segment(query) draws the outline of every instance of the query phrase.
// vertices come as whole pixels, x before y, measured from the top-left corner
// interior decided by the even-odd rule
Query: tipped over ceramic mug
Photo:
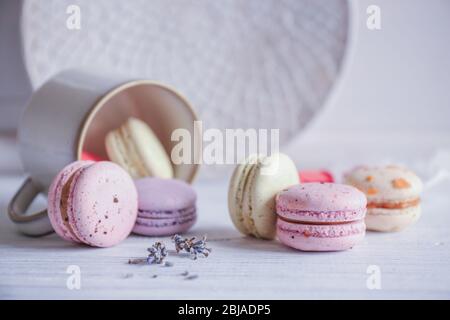
[[[18,139],[19,151],[23,166],[28,176],[9,203],[8,212],[9,216],[21,232],[27,235],[37,236],[47,234],[53,231],[46,210],[30,214],[27,213],[27,209],[38,194],[46,193],[53,179],[60,170],[73,161],[80,160],[83,152],[95,154],[102,158],[107,159],[104,141],[106,135],[109,131],[118,127],[129,117],[136,117],[146,122],[153,130],[170,156],[173,146],[178,142],[170,141],[173,130],[180,128],[188,129],[192,136],[196,136],[194,122],[198,118],[187,100],[171,87],[149,80],[132,80],[118,76],[107,77],[95,75],[85,71],[67,70],[51,78],[34,93],[21,119],[18,130]],[[191,183],[198,170],[198,163],[173,165],[174,177]]]

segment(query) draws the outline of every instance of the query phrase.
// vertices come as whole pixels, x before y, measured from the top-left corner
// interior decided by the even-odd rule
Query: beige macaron
[[[390,231],[400,231],[417,221],[421,214],[420,197],[423,187],[422,181],[416,174],[405,168],[394,165],[379,167],[372,167],[360,166],[355,168],[344,175],[345,183],[349,184],[361,190],[366,194],[368,202],[368,208],[365,221],[368,230],[389,232]]]
[[[228,193],[228,202],[229,212],[234,225],[241,233],[264,239],[273,239],[276,234],[276,225],[275,198],[277,193],[290,186],[299,183],[298,173],[295,165],[291,159],[285,154],[278,153],[267,157],[265,156],[252,155],[236,167],[230,181]]]
[[[157,137],[146,123],[136,118],[129,118],[121,127],[108,133],[105,140],[106,149],[109,159],[123,167],[135,179],[149,176],[153,176],[163,178],[173,178],[173,168],[170,159],[161,143]]]

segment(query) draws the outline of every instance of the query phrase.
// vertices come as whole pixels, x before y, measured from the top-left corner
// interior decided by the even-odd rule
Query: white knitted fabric
[[[63,69],[74,67],[102,66],[112,71],[161,81],[175,87],[188,98],[204,122],[204,127],[229,128],[280,128],[281,143],[285,143],[304,126],[321,107],[338,73],[346,47],[348,27],[348,3],[344,0],[226,0],[222,1],[202,0],[24,0],[22,26],[26,65],[33,85],[37,87],[52,75]],[[69,30],[66,26],[67,6],[77,4],[81,10],[81,30]]]

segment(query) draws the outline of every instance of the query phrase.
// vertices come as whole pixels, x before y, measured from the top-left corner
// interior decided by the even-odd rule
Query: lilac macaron
[[[133,232],[141,235],[150,236],[166,236],[185,232],[193,226],[196,220],[196,194],[193,188],[187,183],[180,180],[172,179],[165,179],[153,177],[146,177],[135,181],[138,193],[138,216]]]
[[[48,212],[50,221],[57,234],[66,240],[96,247],[109,247],[117,244],[126,238],[131,232],[137,216],[137,192],[133,181],[126,171],[119,166],[111,162],[77,161],[68,165],[56,176],[49,189],[48,198]]]
[[[364,194],[355,188],[347,185],[331,183],[308,183],[293,186],[280,192],[276,197],[277,227],[277,236],[282,243],[293,248],[305,251],[339,251],[349,249],[363,240],[365,233],[364,216],[365,218],[367,201]]]

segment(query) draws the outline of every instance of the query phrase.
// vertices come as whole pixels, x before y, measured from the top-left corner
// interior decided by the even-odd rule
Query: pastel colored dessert
[[[150,176],[165,178],[173,178],[173,168],[170,159],[161,143],[157,137],[146,123],[136,118],[129,118],[121,127],[108,133],[105,140],[105,146],[109,159],[123,167],[134,179]]]
[[[273,239],[276,234],[275,198],[277,193],[287,187],[299,183],[298,173],[295,165],[291,159],[286,155],[282,154],[275,154],[269,157],[252,155],[241,164],[236,167],[230,181],[228,193],[228,206],[230,215],[233,223],[238,230],[243,234],[265,239]]]
[[[105,159],[103,159],[99,156],[93,153],[85,151],[83,151],[81,156],[81,160],[90,161],[105,161]]]
[[[130,234],[137,217],[137,192],[133,181],[126,171],[119,166],[111,162],[77,161],[67,166],[56,176],[49,189],[48,198],[48,214],[52,225],[57,234],[66,240],[96,247],[109,247],[118,244]]]
[[[186,232],[194,225],[197,216],[196,211],[196,193],[190,185],[181,180],[156,178],[147,177],[135,181],[138,193],[138,216],[133,232],[141,235],[152,236],[163,236]]]
[[[287,246],[304,251],[339,251],[349,249],[362,241],[365,235],[365,228],[364,219],[366,211],[366,198],[364,194],[355,188],[347,185],[331,183],[308,183],[295,185],[280,192],[276,197],[277,229],[278,239]]]
[[[422,192],[423,186],[421,179],[413,172],[405,168],[399,166],[389,165],[391,166],[374,167],[360,166],[355,168],[344,175],[344,182],[361,190],[366,194],[368,201],[368,208],[366,218],[367,230],[388,232],[393,231],[400,231],[417,221],[421,215],[420,194]]]
[[[299,176],[302,183],[317,182],[334,182],[334,180],[333,176],[329,171],[325,170],[301,170],[303,171],[299,171]]]

